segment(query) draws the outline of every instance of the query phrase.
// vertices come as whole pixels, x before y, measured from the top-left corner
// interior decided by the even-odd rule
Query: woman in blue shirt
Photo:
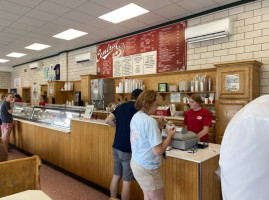
[[[132,154],[131,167],[134,175],[138,183],[142,189],[144,194],[144,200],[165,200],[164,187],[159,168],[161,164],[161,157],[164,152],[169,144],[170,140],[174,137],[175,133],[175,129],[171,130],[166,129],[168,137],[162,142],[161,132],[159,126],[163,124],[163,118],[160,119],[158,124],[155,119],[151,117],[156,111],[158,106],[159,98],[156,91],[150,90],[141,93],[138,98],[134,106],[139,110],[133,117],[130,124],[131,134],[131,142]]]

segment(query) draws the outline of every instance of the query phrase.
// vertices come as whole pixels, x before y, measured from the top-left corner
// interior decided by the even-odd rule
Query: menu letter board
[[[150,74],[183,70],[186,70],[186,55],[187,45],[185,41],[185,30],[187,25],[187,21],[183,21],[163,27],[145,32],[98,45],[97,46],[97,72],[100,77],[112,77],[127,76],[145,74]]]

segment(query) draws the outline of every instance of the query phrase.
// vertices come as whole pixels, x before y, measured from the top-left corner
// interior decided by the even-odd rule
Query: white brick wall
[[[201,69],[206,67],[209,68],[213,67],[213,63],[226,62],[254,59],[263,63],[263,66],[261,70],[261,94],[269,94],[269,21],[269,0],[261,0],[238,6],[234,8],[227,9],[220,12],[212,13],[205,16],[195,18],[188,21],[188,26],[198,25],[205,21],[208,22],[214,21],[226,17],[232,17],[234,24],[234,35],[227,37],[213,40],[213,44],[208,43],[208,45],[195,44],[188,44],[188,59],[187,61],[188,69]],[[205,55],[211,55],[213,52],[213,57],[208,57],[204,62]],[[195,60],[191,59],[195,58]],[[206,20],[211,19],[213,20]]]
[[[59,63],[59,56],[49,58],[38,62],[43,62],[43,67],[38,69],[33,69],[32,71],[29,67],[29,64],[27,64],[15,67],[13,69],[10,80],[9,80],[11,89],[12,88],[16,88],[14,86],[14,78],[21,78],[21,85],[22,87],[27,86],[28,83],[32,88],[32,93],[34,88],[33,83],[37,83],[35,84],[36,90],[36,96],[32,95],[32,101],[33,105],[39,104],[38,103],[38,98],[40,94],[40,85],[43,84],[47,84],[47,78],[44,78],[44,73],[42,69],[45,67],[47,67],[54,66]],[[55,71],[52,69],[53,70],[49,70],[49,75],[55,75]],[[22,90],[21,86],[20,88],[17,88],[17,92],[21,95]],[[23,71],[26,70],[26,72]]]
[[[85,48],[75,51],[69,52],[68,55],[68,80],[71,81],[80,80],[80,75],[87,74],[97,74],[97,71],[96,62],[88,62],[76,63],[75,60],[75,56],[85,53],[92,52],[96,52],[96,46],[92,46],[90,47]]]
[[[0,72],[0,89],[10,89],[11,87],[10,82],[11,76],[11,72]]]

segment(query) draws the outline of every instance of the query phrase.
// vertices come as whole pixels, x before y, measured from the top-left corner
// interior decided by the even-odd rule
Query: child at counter
[[[46,96],[44,95],[40,95],[39,99],[40,101],[39,102],[39,106],[45,106],[47,102],[46,101]]]
[[[1,113],[2,127],[1,125],[2,133],[2,138],[3,142],[7,149],[8,149],[9,137],[11,132],[13,128],[13,119],[12,115],[14,102],[14,95],[10,93],[7,93],[5,96],[5,101],[2,103],[1,108]]]
[[[1,127],[2,123],[1,116],[1,106],[5,99],[5,93],[0,93],[0,138],[2,136],[2,132]]]

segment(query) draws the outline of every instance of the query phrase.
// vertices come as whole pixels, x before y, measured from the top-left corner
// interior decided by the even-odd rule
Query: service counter
[[[109,190],[110,182],[113,175],[113,165],[112,146],[115,132],[115,128],[105,124],[103,120],[91,120],[87,121],[74,117],[71,121],[71,127],[70,131],[61,130],[54,127],[45,126],[41,124],[18,119],[15,119],[15,126],[10,138],[10,143],[30,153],[38,155],[43,159],[59,167],[90,181]],[[196,153],[192,154],[182,151],[174,149],[167,152],[168,158],[162,162],[161,171],[165,186],[166,200],[195,200],[199,199],[208,200],[216,200],[221,199],[220,187],[220,183],[217,179],[215,172],[218,166],[220,145],[214,144],[209,144],[210,148],[204,149],[199,149]],[[134,181],[132,184],[132,189],[131,200],[143,200],[143,193],[138,184]]]

